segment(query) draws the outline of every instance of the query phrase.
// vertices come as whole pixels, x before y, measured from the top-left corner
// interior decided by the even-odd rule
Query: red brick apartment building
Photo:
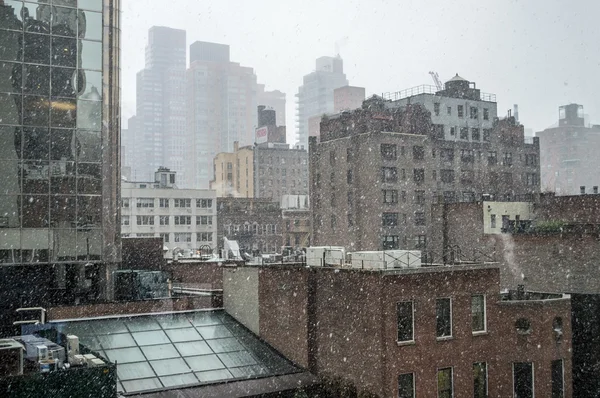
[[[385,397],[572,397],[571,358],[571,304],[568,296],[519,292],[500,294],[500,272],[498,267],[481,264],[370,271],[345,268],[267,267],[243,267],[224,270],[224,308],[232,315],[290,359],[317,375],[340,377],[356,386],[358,390]]]

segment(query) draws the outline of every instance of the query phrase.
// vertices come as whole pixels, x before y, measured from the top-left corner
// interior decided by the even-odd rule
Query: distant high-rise
[[[190,185],[190,177],[191,171],[187,169],[186,154],[187,142],[185,121],[186,119],[185,88],[186,50],[186,32],[182,30],[155,26],[149,29],[148,43],[145,54],[145,68],[137,73],[136,112],[135,119],[130,119],[126,150],[136,154],[128,157],[133,176],[137,179],[151,180],[157,168],[164,166],[177,170],[183,187]]]
[[[120,49],[119,0],[98,0],[82,2],[66,1],[50,6],[41,2],[0,1],[0,282],[0,300],[3,304],[0,313],[0,326],[14,316],[16,307],[51,306],[89,300],[112,299],[111,275],[120,259],[120,138],[120,100],[119,55]]]
[[[309,74],[304,76],[303,81],[303,85],[299,87],[297,96],[298,120],[298,143],[308,149],[309,123],[309,119],[314,116],[330,113],[334,113],[334,89],[348,85],[348,81],[343,71],[343,61],[339,56],[335,57],[324,56],[316,59],[316,70]]]
[[[276,125],[281,126],[286,126],[286,94],[278,90],[269,91],[265,91],[265,87],[263,84],[259,84],[257,90],[257,105],[264,105],[267,109],[271,109],[275,111],[276,115]]]
[[[216,154],[222,152],[232,152],[235,140],[242,146],[253,144],[257,117],[257,87],[256,76],[252,68],[242,66],[238,63],[230,62],[228,45],[196,41],[190,47],[190,67],[187,72],[187,128],[190,139],[188,147],[193,153],[192,161],[193,173],[192,183],[194,188],[204,189],[209,187],[209,183],[213,178],[213,160]]]

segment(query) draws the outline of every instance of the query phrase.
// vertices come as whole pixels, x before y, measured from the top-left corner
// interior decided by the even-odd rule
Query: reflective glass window
[[[33,65],[25,64],[23,67],[23,92],[26,94],[33,94],[47,96],[50,94],[50,66]]]
[[[159,325],[153,317],[135,317],[127,322],[129,330],[133,331],[131,332],[142,331],[154,330],[161,329]]]
[[[75,219],[76,209],[76,201],[74,196],[64,196],[52,195],[50,198],[50,223],[51,227],[60,228],[68,228]]]
[[[88,162],[101,162],[101,133],[97,131],[78,130],[76,139],[77,157],[79,161]]]
[[[126,392],[139,391],[155,389],[159,389],[163,387],[160,382],[158,378],[149,378],[145,379],[141,379],[128,381],[124,381],[121,383]]]
[[[77,93],[75,84],[77,76],[76,70],[71,68],[52,67],[51,72],[51,87],[52,85],[51,95],[54,97],[75,97]]]
[[[2,122],[2,124],[8,124],[12,125],[21,124],[22,99],[22,95],[4,93],[0,93],[0,119]]]
[[[244,350],[244,346],[235,338],[226,338],[222,339],[216,339],[208,340],[207,342],[211,348],[215,353],[219,353]]]
[[[185,374],[176,375],[168,376],[164,376],[160,377],[161,382],[167,387],[171,387],[188,385],[193,384],[198,384],[198,380],[193,373],[187,373]]]
[[[218,356],[224,364],[228,367],[236,367],[256,364],[256,360],[254,358],[250,353],[242,351],[243,352],[234,352],[218,354]]]
[[[152,361],[150,363],[158,376],[172,375],[173,374],[187,373],[191,371],[190,369],[184,360],[180,358],[175,358],[173,359],[166,359],[162,360]]]
[[[175,347],[171,344],[162,344],[164,345],[159,345],[145,346],[141,347],[141,349],[147,358],[149,360],[175,358],[180,356]]]
[[[263,375],[267,373],[265,369],[259,366],[244,366],[246,367],[231,368],[229,370],[235,378],[248,378],[260,375]]]
[[[102,97],[102,73],[98,71],[80,70],[79,78],[81,79],[78,85],[81,91],[81,97],[85,99],[91,99],[100,100]]]
[[[83,26],[80,25],[79,33],[79,37],[91,40],[102,40],[102,33],[103,29],[102,24],[102,14],[94,12],[86,11],[81,11],[85,17],[86,24]]]
[[[65,129],[51,129],[50,150],[50,160],[65,160],[70,161],[75,160],[76,141],[75,140],[75,130]]]
[[[88,69],[101,70],[102,64],[102,42],[97,42],[85,40],[80,40],[81,53],[79,59],[79,68],[84,69]]]
[[[14,126],[0,126],[0,160],[20,159],[22,155],[21,152],[21,128]],[[5,172],[3,168],[3,175]]]
[[[196,376],[201,382],[206,383],[229,379],[233,377],[229,371],[225,369],[221,369],[219,370],[215,370],[195,373]]]
[[[157,317],[157,321],[161,324],[162,328],[167,329],[179,328],[186,327],[190,327],[192,326],[186,315],[187,314],[173,314],[171,315],[166,315]]]
[[[36,162],[24,162],[23,165],[28,168],[27,173],[23,173],[24,177],[22,183],[22,192],[29,194],[43,194],[47,195],[49,192],[49,182],[48,175],[46,171],[48,167],[48,162],[34,161]]]
[[[102,0],[79,0],[78,3],[78,7],[81,9],[85,10],[102,11]]]
[[[48,195],[25,195],[21,197],[22,205],[22,228],[47,228],[49,225]]]
[[[23,159],[40,160],[49,160],[50,138],[48,128],[33,128],[25,127],[23,131]]]
[[[195,313],[190,315],[189,317],[191,321],[194,326],[215,325],[221,324],[221,321],[217,314],[212,312],[201,312],[199,313]]]
[[[51,104],[51,123],[53,127],[71,128],[75,128],[76,124],[77,106],[75,99],[61,98],[53,98]]]
[[[78,113],[77,124],[77,128],[83,129],[94,130],[98,131],[101,130],[102,124],[102,101],[89,101],[79,100],[77,106]]]
[[[163,331],[150,331],[148,332],[139,332],[133,333],[133,336],[139,345],[147,345],[162,344],[169,343],[169,340]]]
[[[190,357],[186,358],[186,361],[193,370],[198,372],[210,370],[221,369],[225,368],[225,367],[219,358],[215,355],[204,355],[202,356],[198,356]]]
[[[23,96],[23,124],[33,126],[49,126],[49,107],[50,103],[48,97],[30,96]]]
[[[80,177],[84,177],[101,178],[101,164],[97,163],[81,163],[81,162],[77,164],[77,175]]]
[[[5,8],[0,16],[0,28],[5,29],[18,30],[22,30],[22,21],[21,10],[23,5],[22,1],[4,0],[3,3]],[[0,36],[4,34],[3,32]]]
[[[50,169],[51,193],[56,194],[70,195],[75,194],[75,183],[76,179],[75,175],[76,171],[74,162],[60,161],[58,162],[50,162],[51,171]]]
[[[18,63],[10,62],[6,62],[2,61],[0,64],[0,92],[8,92],[21,93],[22,89],[22,64]],[[2,32],[0,35],[4,34],[7,32]]]
[[[128,332],[128,331],[124,323],[119,319],[110,319],[102,321],[95,321],[93,324],[95,333],[98,335],[107,335],[111,334],[124,333]]]
[[[118,333],[120,334],[103,335],[97,336],[99,342],[103,348],[108,350],[113,349],[135,346],[135,343],[130,334],[126,333]]]
[[[52,37],[52,65],[58,66],[69,67],[77,67],[77,40],[73,38],[63,37]]]
[[[204,339],[210,339],[219,338],[232,337],[231,333],[225,326],[221,325],[211,326],[199,327],[198,330],[202,335]]]
[[[33,32],[48,35],[50,34],[51,6],[46,4],[33,3],[29,2],[25,2],[23,5],[23,18],[24,30],[27,32]]]
[[[22,32],[14,31],[1,31],[0,36],[0,59],[10,61],[22,61],[22,51],[20,51],[21,45],[23,41],[23,36]],[[14,25],[1,19],[3,17],[0,17],[0,28],[12,26],[20,30],[19,24]]]
[[[125,364],[117,366],[117,372],[118,376],[122,381],[156,376],[154,372],[150,366],[148,362],[142,362],[140,363],[135,363]]]
[[[118,362],[119,365],[127,363],[144,361],[146,360],[139,348],[135,347],[128,348],[123,348],[119,349],[105,350],[105,353],[108,359],[112,362]]]
[[[173,342],[180,342],[189,341],[200,340],[202,339],[198,332],[193,328],[189,327],[191,328],[173,329],[167,330],[165,331],[169,337]]]
[[[24,61],[30,63],[43,64],[48,65],[50,62],[50,36],[42,34],[26,33],[24,35]]]
[[[100,196],[79,196],[77,199],[77,205],[78,209],[77,214],[77,222],[79,226],[95,226],[101,225],[101,221],[102,201]]]
[[[77,33],[77,10],[72,8],[60,7],[54,7],[52,11],[52,24],[51,29],[52,35],[63,36],[75,37]]]
[[[195,341],[193,342],[175,343],[176,347],[183,357],[190,356],[210,354],[213,352],[208,345],[203,341]]]

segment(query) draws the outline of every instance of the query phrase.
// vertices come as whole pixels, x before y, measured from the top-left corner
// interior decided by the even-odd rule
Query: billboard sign
[[[255,141],[257,144],[264,143],[268,141],[268,128],[269,127],[266,126],[256,129],[256,132]]]

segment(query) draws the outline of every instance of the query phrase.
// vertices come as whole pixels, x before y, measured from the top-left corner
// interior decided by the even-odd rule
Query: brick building
[[[519,293],[500,296],[500,272],[497,266],[480,265],[417,268],[392,271],[368,271],[357,269],[289,267],[246,267],[224,270],[224,306],[227,311],[291,360],[322,377],[340,377],[355,385],[359,391],[364,390],[382,397],[484,396],[505,397],[535,391],[536,396],[571,396],[571,340],[570,303],[568,296]]]
[[[210,183],[210,189],[216,190],[216,197],[254,197],[254,152],[252,146],[239,147],[239,142],[235,141],[233,152],[223,152],[219,153],[215,156],[213,161],[214,171],[214,176]]]
[[[230,198],[217,198],[217,244],[219,248],[223,248],[223,238],[237,241],[241,249],[249,252],[255,250],[265,253],[272,253],[279,252],[283,244],[282,233],[282,214],[279,202],[273,202],[268,199],[252,198]]]
[[[472,202],[487,195],[508,200],[531,197],[539,191],[539,142],[525,143],[523,127],[511,117],[491,122],[491,129],[482,129],[482,135],[472,132],[465,139],[445,134],[445,124],[432,124],[433,117],[425,105],[402,105],[375,96],[363,103],[363,108],[329,117],[322,121],[320,142],[311,139],[310,160],[311,202],[313,206],[313,245],[344,245],[354,250],[408,249],[425,247],[430,228],[435,228],[428,210],[431,204],[437,202]],[[440,92],[435,95],[442,101],[450,94]]]

